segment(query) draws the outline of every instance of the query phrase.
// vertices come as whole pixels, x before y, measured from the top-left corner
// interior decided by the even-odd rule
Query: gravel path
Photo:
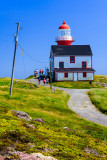
[[[86,92],[89,90],[87,89],[71,89],[56,87],[57,88],[66,92],[70,95],[70,101],[69,99],[68,104],[69,108],[75,112],[82,117],[87,119],[93,122],[103,125],[107,126],[107,116],[103,114],[99,111],[96,108],[91,102]],[[35,83],[39,82],[35,79],[28,80],[31,82]],[[41,82],[41,85],[43,85],[43,82]]]
[[[89,90],[87,89],[72,89],[62,88],[58,88],[62,90],[63,90],[69,94],[70,95],[70,99],[68,103],[68,104],[71,109],[72,110],[78,114],[82,117],[87,119],[93,122],[95,122],[99,124],[107,126],[107,116],[103,114],[99,111],[96,108],[91,102],[86,92]]]

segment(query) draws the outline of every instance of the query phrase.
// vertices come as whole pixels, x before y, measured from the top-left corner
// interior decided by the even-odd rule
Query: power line
[[[28,54],[28,52],[26,52],[23,48],[23,51],[28,57],[34,61],[35,61],[39,63],[50,63],[48,62],[41,62],[33,58],[33,57]],[[22,50],[22,48],[21,45],[18,43],[18,44]]]

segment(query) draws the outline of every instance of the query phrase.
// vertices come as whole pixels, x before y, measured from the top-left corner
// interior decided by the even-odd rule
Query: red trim
[[[57,42],[57,45],[72,45],[72,42],[74,42],[74,40],[61,40],[57,41],[54,42]]]
[[[54,55],[54,57],[70,57],[70,55]],[[77,57],[75,56],[79,57],[81,56],[88,57],[86,56],[90,57],[89,56],[91,57],[91,55],[71,55],[73,56]]]
[[[64,69],[64,62],[59,62],[59,69]],[[60,63],[63,63],[63,68],[60,68]]]
[[[82,69],[83,67],[83,63],[85,62],[86,64],[85,70],[87,67],[87,61],[86,61],[82,61]]]
[[[57,72],[62,72],[65,73],[63,72],[73,73],[77,73],[77,71],[54,71]],[[93,73],[93,71],[86,71],[88,73]],[[83,73],[84,71],[78,71],[78,73]]]
[[[87,73],[85,72],[83,72],[83,77],[87,77]]]
[[[91,69],[91,67],[89,68],[63,68],[66,69]],[[58,68],[53,68],[56,69],[60,69]]]
[[[74,81],[72,80],[56,80],[59,81]]]
[[[75,63],[75,56],[70,56],[70,63]],[[74,62],[71,62],[71,57],[74,57]]]
[[[68,72],[65,72],[64,74],[64,78],[68,78]]]

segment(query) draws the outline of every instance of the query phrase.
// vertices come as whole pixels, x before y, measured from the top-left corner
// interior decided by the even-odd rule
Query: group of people
[[[47,78],[45,79],[44,77],[43,82],[44,85],[49,83],[49,78]],[[38,79],[38,83],[40,86],[41,80],[41,78]]]

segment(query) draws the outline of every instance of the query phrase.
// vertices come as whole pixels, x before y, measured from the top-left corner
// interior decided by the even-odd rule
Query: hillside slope
[[[69,98],[68,94],[62,91],[56,90],[56,93],[51,93],[50,89],[47,87],[40,86],[40,88],[36,88],[34,85],[21,80],[15,80],[14,83],[13,92],[12,96],[9,96],[9,92],[10,78],[1,78],[0,81],[0,153],[4,151],[9,147],[13,147],[15,150],[24,151],[28,153],[40,152],[46,155],[50,155],[60,160],[68,160],[75,159],[73,160],[82,159],[91,159],[96,160],[100,158],[102,159],[106,159],[106,152],[107,146],[106,142],[107,128],[90,122],[82,119],[69,109],[68,108],[67,103]],[[22,119],[17,118],[10,110],[14,110],[23,111],[29,114],[32,119],[31,121],[26,121]],[[44,123],[34,121],[34,119],[41,118],[46,122]],[[34,127],[30,126],[34,125]]]

